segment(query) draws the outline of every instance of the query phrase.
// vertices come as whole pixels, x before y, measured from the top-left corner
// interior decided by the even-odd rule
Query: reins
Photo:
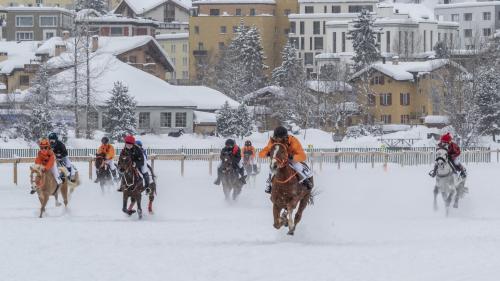
[[[290,177],[283,181],[281,181],[277,179],[275,179],[276,182],[280,184],[284,184],[289,182],[290,181],[295,177],[297,176],[297,172],[294,172]]]

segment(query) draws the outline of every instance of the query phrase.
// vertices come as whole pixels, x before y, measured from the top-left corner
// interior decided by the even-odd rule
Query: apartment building
[[[0,0],[0,6],[6,7],[13,6],[39,6],[56,7],[60,7],[68,9],[74,9],[76,0]],[[105,2],[110,10],[117,6],[122,0],[106,0]]]
[[[173,84],[185,84],[189,82],[189,33],[179,33],[177,34],[160,34],[156,36],[156,39],[165,52],[169,56],[171,61],[174,68],[174,72],[168,72],[166,75],[166,80]]]
[[[213,63],[216,61],[220,51],[228,45],[235,34],[236,27],[242,22],[247,26],[255,26],[260,32],[265,59],[264,63],[268,66],[268,73],[277,66],[281,64],[281,57],[280,53],[284,45],[287,41],[287,37],[290,30],[290,26],[287,15],[298,12],[298,4],[296,0],[204,0],[195,2],[193,4],[192,16],[189,24],[190,67],[189,71],[191,80],[196,80],[200,78],[197,72],[197,65],[201,65],[209,61]]]

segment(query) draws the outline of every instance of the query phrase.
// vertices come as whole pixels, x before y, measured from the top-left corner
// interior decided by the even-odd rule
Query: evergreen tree
[[[52,97],[55,87],[54,82],[50,78],[49,70],[46,64],[41,64],[33,80],[32,85],[29,91],[29,97],[28,99],[30,103],[40,103],[49,104],[53,103],[53,97]]]
[[[107,13],[107,9],[104,0],[77,0],[76,9],[78,11],[82,10],[83,9],[93,9],[103,14]]]
[[[282,57],[282,64],[273,70],[272,74],[272,78],[273,84],[283,87],[293,85],[297,82],[297,78],[304,74],[304,70],[302,66],[301,60],[297,56],[297,52],[293,45],[288,42],[281,53]]]
[[[253,123],[252,119],[245,104],[241,103],[235,113],[235,123],[237,129],[236,134],[238,137],[242,138],[247,136],[251,134]]]
[[[239,49],[239,58],[243,64],[243,80],[242,82],[246,90],[245,94],[252,92],[261,88],[265,85],[265,80],[264,69],[268,67],[264,65],[264,54],[259,31],[255,26],[251,26],[247,31],[244,37],[243,45]]]
[[[374,20],[370,12],[364,9],[354,21],[354,28],[348,31],[348,39],[352,41],[353,47],[355,54],[353,57],[354,65],[355,70],[358,71],[367,66],[375,62],[379,59],[379,52],[377,48],[376,41],[376,33],[374,25]]]
[[[446,42],[442,41],[438,41],[433,48],[435,52],[435,57],[441,59],[450,57],[450,51]]]
[[[476,87],[479,92],[476,96],[477,98],[477,103],[481,118],[480,122],[479,122],[482,134],[494,134],[498,132],[500,128],[500,76],[498,76],[496,69],[490,65],[484,65],[479,68],[478,82]]]
[[[23,135],[26,140],[37,141],[43,137],[47,137],[49,133],[53,131],[53,120],[51,110],[46,104],[40,103],[38,104],[34,104],[30,111],[30,113],[24,121],[24,122],[18,124],[17,128],[19,132]]]
[[[238,133],[237,124],[234,110],[230,107],[228,102],[226,101],[222,107],[217,114],[216,119],[216,125],[217,133],[223,137],[227,137],[235,135]]]
[[[105,121],[104,128],[109,134],[111,140],[120,140],[127,135],[132,135],[136,133],[136,119],[135,115],[136,103],[133,97],[128,94],[128,88],[120,81],[114,83],[114,87],[111,92],[111,97],[106,102],[106,108],[104,114]]]

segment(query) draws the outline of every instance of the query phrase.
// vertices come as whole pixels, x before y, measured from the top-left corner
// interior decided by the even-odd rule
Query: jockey
[[[246,140],[248,141],[245,141],[245,145],[242,151],[242,156],[244,160],[246,155],[247,158],[248,156],[249,164],[253,166],[252,167],[253,173],[257,173],[257,167],[255,159],[255,149],[252,145],[251,141],[250,140]]]
[[[442,135],[438,144],[438,147],[446,149],[448,152],[448,156],[455,169],[459,172],[460,172],[460,176],[464,178],[466,177],[466,170],[460,162],[458,158],[460,156],[461,152],[460,148],[457,144],[452,141],[452,137],[450,133],[445,133],[447,134]],[[435,177],[437,172],[437,164],[435,164],[434,169],[428,174],[432,177]]]
[[[35,164],[43,165],[43,171],[50,171],[54,177],[57,184],[57,187],[55,192],[56,194],[62,182],[55,161],[56,161],[56,157],[54,153],[51,149],[50,143],[48,139],[42,139],[39,143],[40,149],[35,160]],[[33,194],[37,191],[33,188],[30,192],[30,194]]]
[[[147,160],[148,160],[147,153],[145,149],[144,150],[142,141],[138,140],[136,140],[135,144],[139,147],[143,155],[144,163],[140,168],[141,173],[143,176],[145,185],[144,185],[146,193],[148,194],[150,191],[149,184],[150,186],[150,177]]]
[[[118,177],[116,166],[113,160],[115,156],[115,150],[113,146],[110,142],[109,138],[105,136],[101,140],[101,144],[97,151],[97,154],[104,154],[105,160],[104,159],[105,164],[107,164],[111,171],[113,178],[117,181]],[[96,181],[97,183],[97,178]]]
[[[288,144],[289,151],[288,152],[291,158],[290,167],[297,172],[300,177],[300,182],[303,183],[310,191],[313,187],[312,178],[312,174],[309,169],[306,165],[301,162],[306,162],[306,155],[298,139],[293,136],[288,135],[288,132],[286,128],[282,126],[278,126],[274,131],[274,135],[269,141],[267,145],[259,154],[259,158],[265,158],[269,156],[270,151],[273,147],[274,143],[280,140],[285,140]],[[267,180],[267,184],[265,192],[267,193],[271,193],[272,183],[272,176],[271,171]]]
[[[66,147],[63,142],[60,141],[56,133],[53,132],[48,135],[49,142],[58,162],[62,164],[67,169],[69,173],[70,181],[74,181],[74,177],[76,172],[76,169],[72,164],[68,156],[68,153]]]
[[[124,139],[125,145],[123,149],[120,154],[120,158],[129,155],[132,159],[134,167],[139,168],[143,166],[144,164],[144,156],[140,148],[140,147],[135,144],[136,140],[135,139],[132,135],[127,135]],[[123,191],[121,185],[118,191]]]
[[[227,139],[225,143],[225,147],[221,150],[220,159],[223,160],[225,155],[231,155],[234,168],[239,172],[240,176],[240,181],[244,184],[246,184],[246,177],[245,170],[242,164],[241,157],[241,150],[238,145],[236,145],[234,139]],[[213,184],[220,185],[222,176],[222,161],[218,166],[217,174],[217,178]]]

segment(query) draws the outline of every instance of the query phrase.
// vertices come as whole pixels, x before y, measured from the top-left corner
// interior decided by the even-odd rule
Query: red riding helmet
[[[39,143],[39,147],[42,148],[46,148],[50,147],[50,143],[48,139],[44,138],[45,139],[41,139]]]
[[[134,136],[130,135],[127,135],[124,139],[125,143],[128,144],[135,144],[136,140],[135,140]]]
[[[441,142],[446,143],[450,143],[452,141],[452,137],[450,133],[445,133],[447,134],[442,135],[440,139]]]

